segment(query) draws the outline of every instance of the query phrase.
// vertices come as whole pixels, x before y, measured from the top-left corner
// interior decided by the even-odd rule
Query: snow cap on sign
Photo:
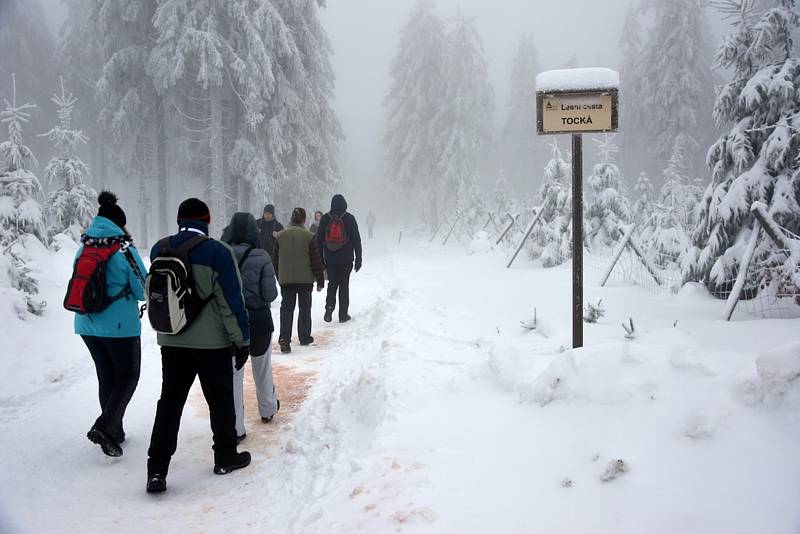
[[[597,89],[619,89],[619,72],[606,68],[577,68],[546,71],[536,75],[536,88],[538,92],[557,91],[583,91]]]

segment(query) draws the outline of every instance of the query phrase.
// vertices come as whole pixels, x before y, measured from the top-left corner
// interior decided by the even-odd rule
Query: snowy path
[[[250,422],[244,448],[255,454],[253,467],[222,478],[211,474],[210,429],[201,403],[194,397],[186,411],[165,497],[153,498],[143,493],[146,449],[160,382],[160,362],[152,334],[145,334],[142,379],[125,421],[129,437],[122,460],[108,460],[83,437],[96,411],[94,369],[79,340],[69,334],[69,320],[55,306],[44,322],[53,335],[27,323],[0,343],[25,349],[18,367],[5,362],[0,370],[15,382],[0,392],[0,444],[7,481],[0,490],[0,519],[20,532],[110,530],[125,532],[399,532],[500,532],[797,533],[800,529],[800,456],[800,392],[794,383],[777,392],[760,382],[754,370],[758,347],[772,348],[797,339],[799,321],[717,321],[723,304],[688,290],[675,297],[650,295],[634,288],[589,288],[587,298],[603,298],[609,311],[600,324],[587,327],[587,351],[560,351],[570,343],[568,270],[502,269],[503,257],[497,254],[467,256],[461,247],[426,246],[424,239],[408,239],[399,247],[389,239],[367,243],[364,270],[353,278],[354,322],[344,325],[321,323],[321,296],[315,294],[315,333],[320,345],[274,358],[286,376],[313,376],[308,397],[296,414],[281,412],[272,427]],[[598,480],[609,462],[619,457],[631,471],[609,484]],[[623,342],[620,321],[633,315],[641,332],[635,342]],[[519,328],[536,306],[548,337]]]

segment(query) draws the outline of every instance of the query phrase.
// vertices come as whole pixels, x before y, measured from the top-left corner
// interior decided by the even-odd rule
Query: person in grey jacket
[[[241,275],[243,292],[251,326],[250,352],[252,369],[258,402],[259,413],[263,423],[271,422],[280,405],[275,393],[272,373],[271,356],[271,339],[274,327],[269,304],[278,297],[275,273],[270,254],[260,247],[260,239],[256,220],[252,214],[239,212],[233,215],[230,225],[224,231],[223,240],[230,244],[236,257]],[[234,392],[237,438],[241,442],[245,437],[243,387],[244,369],[234,370]]]

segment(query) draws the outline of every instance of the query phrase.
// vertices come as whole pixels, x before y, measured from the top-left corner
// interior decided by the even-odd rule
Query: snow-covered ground
[[[284,409],[270,426],[250,421],[243,448],[255,454],[251,468],[223,477],[213,475],[210,431],[202,400],[195,394],[186,409],[165,495],[154,497],[144,493],[146,451],[160,385],[160,357],[151,331],[144,333],[142,376],[126,418],[125,456],[109,460],[84,437],[97,412],[96,383],[92,362],[60,304],[73,250],[64,250],[34,264],[50,306],[44,317],[19,321],[5,298],[0,306],[0,376],[0,456],[4,461],[0,498],[0,532],[251,532],[600,533],[750,533],[795,534],[800,532],[800,320],[752,320],[741,314],[731,324],[720,320],[724,305],[691,285],[677,295],[654,295],[633,287],[598,288],[593,275],[587,275],[587,302],[602,298],[607,312],[598,324],[586,325],[586,349],[570,351],[570,266],[542,271],[520,261],[514,269],[504,270],[504,253],[454,244],[447,249],[406,233],[401,245],[390,234],[366,243],[364,269],[352,278],[353,322],[346,325],[321,323],[322,298],[315,294],[315,332],[319,345],[274,358],[282,372],[313,376],[307,399],[295,413]],[[626,341],[620,323],[632,316],[637,338]],[[528,331],[520,326],[537,308],[538,330]],[[615,465],[621,473],[604,483],[603,475]]]

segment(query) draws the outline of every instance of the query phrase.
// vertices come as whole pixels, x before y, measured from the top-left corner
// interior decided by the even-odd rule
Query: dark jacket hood
[[[224,233],[223,240],[230,244],[239,243],[248,244],[256,247],[260,247],[260,241],[258,229],[255,218],[251,213],[239,212],[234,214],[228,227]]]
[[[348,205],[342,194],[337,194],[333,196],[331,203],[331,213],[340,214],[344,214],[347,210]]]

